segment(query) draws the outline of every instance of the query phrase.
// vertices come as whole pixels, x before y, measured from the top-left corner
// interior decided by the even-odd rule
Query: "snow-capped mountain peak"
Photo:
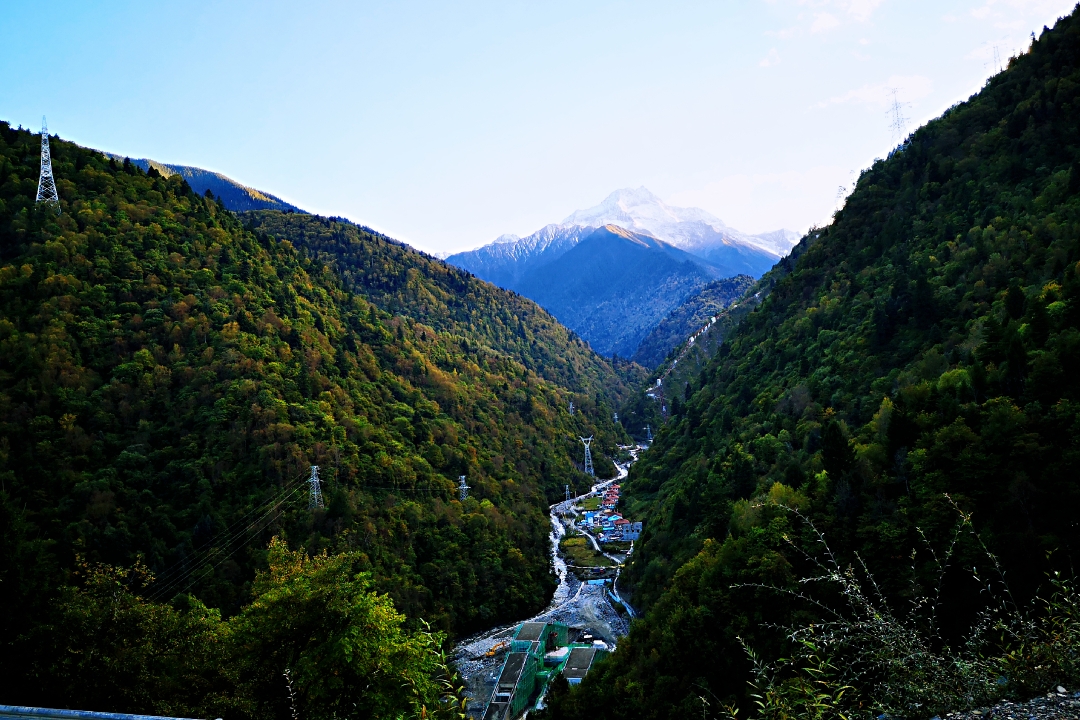
[[[560,223],[548,225],[525,237],[510,234],[502,235],[489,245],[449,256],[448,261],[481,277],[514,290],[524,276],[539,267],[558,258],[600,227],[612,225],[643,235],[648,235],[705,260],[716,267],[726,268],[734,275],[743,273],[758,277],[789,251],[800,237],[786,229],[758,235],[749,235],[729,227],[718,218],[700,208],[683,208],[669,205],[645,187],[619,189],[608,195],[599,205],[574,212]]]
[[[596,206],[574,212],[563,221],[562,227],[575,226],[598,227],[608,224],[618,225],[627,229],[652,235],[682,249],[699,254],[709,254],[710,250],[719,246],[750,246],[778,258],[786,255],[798,240],[798,234],[785,230],[758,235],[750,235],[731,228],[712,214],[700,208],[682,208],[669,205],[643,186],[638,188],[623,188],[612,193]]]
[[[706,211],[696,208],[671,207],[644,186],[638,188],[624,188],[613,192],[598,205],[591,208],[576,211],[563,221],[563,225],[578,225],[597,227],[607,224],[616,224],[631,230],[648,232],[662,237],[670,226],[686,222],[701,222],[718,230],[726,229],[726,224]]]

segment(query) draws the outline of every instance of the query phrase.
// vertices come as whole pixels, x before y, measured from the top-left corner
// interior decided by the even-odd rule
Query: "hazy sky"
[[[896,141],[887,112],[895,87],[911,130],[977,90],[1000,62],[1026,48],[1031,35],[1073,9],[1073,0],[743,0],[620,2],[498,0],[488,3],[183,2],[179,3],[57,1],[19,4],[6,0],[0,20],[0,119],[36,128],[46,113],[51,131],[81,144],[119,153],[216,170],[315,212],[346,216],[432,252],[473,247],[508,232],[524,235],[598,202],[615,188],[644,185],[673,204],[703,207],[739,230],[804,229],[827,218],[854,172],[887,153]]]

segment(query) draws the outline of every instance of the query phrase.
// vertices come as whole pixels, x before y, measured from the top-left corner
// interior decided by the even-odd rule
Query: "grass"
[[[608,567],[613,565],[611,560],[594,550],[587,539],[579,536],[563,539],[560,545],[560,549],[569,564],[579,567]]]
[[[609,552],[625,552],[629,550],[632,544],[633,543],[617,541],[619,542],[608,542],[603,545],[604,549]]]
[[[584,499],[580,504],[585,511],[594,511],[599,509],[601,503],[601,499],[595,496],[591,496]]]

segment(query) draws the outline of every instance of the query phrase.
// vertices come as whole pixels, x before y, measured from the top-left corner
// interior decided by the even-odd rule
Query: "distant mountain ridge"
[[[611,224],[654,237],[728,270],[728,277],[743,273],[758,278],[799,241],[798,233],[784,229],[757,235],[749,235],[729,227],[719,219],[702,209],[670,206],[644,187],[620,189],[612,193],[597,206],[576,211],[559,223],[551,224],[524,238],[511,234],[501,236],[492,243],[476,249],[447,255],[446,261],[489,281],[520,292],[519,284],[528,272],[558,258],[589,234],[588,230]]]
[[[216,198],[220,199],[231,212],[242,212],[256,210],[274,210],[305,213],[305,211],[273,195],[244,185],[222,174],[197,167],[163,163],[148,158],[131,158],[106,152],[106,155],[118,160],[127,160],[147,173],[152,168],[166,178],[176,174],[184,178],[192,189],[201,196],[209,189]]]
[[[466,270],[483,279],[507,289],[518,290],[523,279],[529,272],[556,259],[575,246],[596,229],[592,227],[577,226],[565,227],[555,224],[550,224],[524,239],[514,235],[503,235],[493,243],[478,250],[465,262],[455,261],[462,253],[445,257],[446,262]]]
[[[610,224],[595,230],[556,259],[539,265],[523,276],[518,286],[520,293],[534,300],[590,343],[593,349],[603,355],[632,356],[646,335],[689,296],[708,283],[728,275],[729,271],[654,237]]]
[[[669,205],[643,186],[638,188],[624,188],[613,192],[600,204],[592,208],[576,211],[564,220],[562,225],[582,225],[596,227],[608,224],[615,224],[633,231],[647,233],[689,252],[705,256],[720,246],[749,246],[777,259],[787,253],[799,239],[798,234],[788,230],[780,230],[760,235],[749,235],[729,227],[720,219],[700,208],[683,208]]]
[[[786,229],[752,236],[731,228],[703,209],[670,206],[644,187],[616,190],[597,206],[572,213],[560,223],[549,224],[529,236],[504,235],[482,248],[446,256],[445,261],[497,285],[518,292],[542,305],[562,322],[585,338],[599,354],[634,356],[650,365],[660,361],[675,344],[686,338],[678,337],[682,329],[653,336],[647,352],[637,356],[638,346],[684,300],[712,281],[739,276],[760,277],[792,249],[800,236]],[[620,288],[621,297],[614,297],[613,288]]]

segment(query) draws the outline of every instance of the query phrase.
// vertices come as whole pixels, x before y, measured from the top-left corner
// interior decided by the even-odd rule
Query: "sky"
[[[50,132],[92,148],[214,170],[319,214],[344,216],[434,253],[480,246],[505,233],[525,235],[600,201],[617,188],[645,186],[672,205],[702,207],[741,231],[798,230],[826,222],[860,171],[897,144],[894,99],[908,132],[974,93],[1036,34],[1073,9],[1074,0],[739,0],[623,2],[498,0],[493,2],[189,2],[179,3],[52,1],[46,4],[4,2],[0,25],[0,120],[37,129],[47,114]]]

